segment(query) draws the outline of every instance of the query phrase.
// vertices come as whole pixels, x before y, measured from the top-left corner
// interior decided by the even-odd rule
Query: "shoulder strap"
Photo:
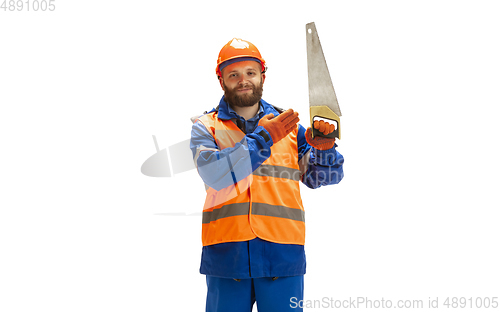
[[[282,113],[285,112],[285,110],[276,106],[275,106],[271,104],[272,107],[276,110],[277,110],[280,115]]]
[[[219,104],[215,109],[213,109],[210,111],[205,111],[204,114],[210,113],[216,111],[214,112],[218,112],[219,108]]]
[[[196,115],[190,118],[193,124],[196,123],[199,118],[207,114],[214,112],[218,112],[219,108],[219,106],[216,107],[216,108],[209,111],[205,111],[204,113],[200,115]]]

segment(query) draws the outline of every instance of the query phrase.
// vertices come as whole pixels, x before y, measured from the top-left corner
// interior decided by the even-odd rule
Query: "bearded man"
[[[191,148],[198,171],[206,186],[207,193],[202,218],[202,240],[203,246],[200,273],[206,275],[207,289],[206,312],[251,312],[255,301],[259,312],[302,311],[300,303],[303,298],[306,263],[304,247],[305,239],[305,228],[304,209],[300,195],[299,181],[311,189],[339,183],[343,176],[343,157],[336,149],[335,140],[311,135],[311,128],[306,129],[298,123],[298,114],[291,109],[285,111],[262,100],[263,87],[267,66],[258,49],[250,42],[235,37],[221,49],[217,62],[216,72],[224,94],[217,107],[197,118],[193,126],[191,136]],[[335,127],[324,121],[314,122],[314,127],[325,134],[333,132]]]

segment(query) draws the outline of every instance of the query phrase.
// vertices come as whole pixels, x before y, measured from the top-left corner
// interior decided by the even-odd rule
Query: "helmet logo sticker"
[[[230,45],[231,46],[236,49],[244,49],[249,48],[249,44],[247,42],[240,40],[242,39],[238,39],[234,38]]]

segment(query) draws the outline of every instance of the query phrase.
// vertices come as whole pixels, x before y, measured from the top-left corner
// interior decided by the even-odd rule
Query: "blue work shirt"
[[[203,247],[201,260],[200,273],[219,277],[240,279],[249,278],[302,275],[306,273],[306,261],[304,245],[272,243],[257,237],[249,241],[220,243]],[[206,149],[219,149],[212,135],[199,121],[193,125],[191,136],[191,147],[194,158],[197,153],[199,147],[203,146],[205,150],[201,152],[196,160],[200,175],[206,184],[216,189],[220,189],[227,186],[228,179],[218,178],[216,173],[210,169],[210,164],[223,157],[225,153],[238,153],[243,150],[242,157],[249,157],[254,171],[270,156],[270,148],[272,144],[262,136],[262,127],[258,125],[259,120],[265,115],[273,113],[276,117],[279,113],[277,109],[263,100],[260,101],[258,113],[252,118],[247,120],[237,114],[222,97],[217,109],[212,109],[218,111],[218,118],[227,120],[232,119],[246,135],[244,144],[237,143],[234,149],[225,149],[215,152]],[[309,145],[305,137],[305,128],[299,124],[297,139],[299,161],[305,156],[309,157],[307,164],[307,169],[300,180],[308,187],[314,189],[324,185],[337,184],[343,177],[343,156],[335,149],[337,145],[326,151],[317,150]]]

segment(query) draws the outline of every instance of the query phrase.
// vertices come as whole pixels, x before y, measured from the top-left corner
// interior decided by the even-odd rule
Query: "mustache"
[[[244,89],[252,89],[254,92],[257,88],[254,84],[250,82],[247,82],[243,85],[239,85],[231,89],[230,89],[224,84],[223,86],[225,91],[227,92],[227,91],[231,92],[238,91]]]
[[[235,88],[235,90],[239,90],[251,88],[251,89],[255,90],[256,86],[255,88],[255,85],[249,82],[247,83],[246,84]]]

